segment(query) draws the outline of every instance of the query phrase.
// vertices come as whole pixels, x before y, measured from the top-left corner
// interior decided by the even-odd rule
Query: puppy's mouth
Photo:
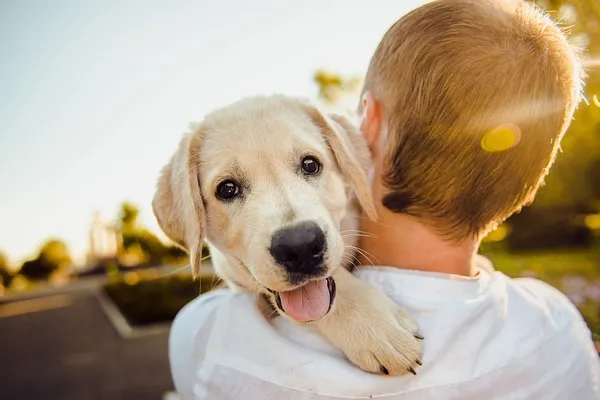
[[[295,289],[288,291],[278,292],[268,289],[275,297],[277,307],[291,318],[300,322],[307,322],[317,320],[328,314],[332,307],[336,294],[336,287],[335,280],[331,277],[327,278],[311,281]]]

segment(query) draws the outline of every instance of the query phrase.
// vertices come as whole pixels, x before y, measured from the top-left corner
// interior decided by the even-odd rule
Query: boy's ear
[[[370,91],[366,91],[363,95],[361,101],[362,102],[361,107],[360,124],[359,129],[363,136],[366,140],[373,157],[375,157],[378,150],[377,146],[379,142],[379,138],[382,125],[382,118],[381,105],[379,102]]]
[[[194,278],[198,277],[201,263],[205,226],[205,213],[200,188],[197,157],[199,153],[202,134],[200,130],[193,133],[185,135],[180,142],[178,149],[169,162],[162,170],[158,180],[157,187],[152,203],[154,213],[160,227],[169,238],[182,248],[189,254],[192,271]]]
[[[371,155],[364,139],[356,128],[344,117],[337,115],[324,116],[317,108],[308,104],[304,104],[305,109],[315,124],[319,127],[329,146],[344,177],[345,181],[349,183],[356,195],[357,199],[363,210],[371,220],[377,220],[377,214],[368,176],[371,165]]]

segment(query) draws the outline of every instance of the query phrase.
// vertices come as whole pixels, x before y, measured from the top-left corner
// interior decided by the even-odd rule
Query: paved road
[[[160,399],[163,393],[172,389],[167,356],[167,332],[133,339],[124,339],[119,336],[103,312],[95,296],[95,287],[78,291],[54,294],[46,297],[30,299],[9,305],[0,305],[0,397],[4,400],[28,400],[148,399]]]

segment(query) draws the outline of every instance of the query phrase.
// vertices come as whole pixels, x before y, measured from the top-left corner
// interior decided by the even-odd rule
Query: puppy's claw
[[[380,368],[381,372],[385,375],[389,375],[389,372],[386,367],[382,366]]]
[[[417,332],[418,333],[414,333],[413,336],[418,339],[420,340],[424,340],[424,338],[421,334]]]
[[[416,363],[420,366],[422,366],[422,361],[420,360],[416,360]]]
[[[412,375],[417,375],[416,371],[411,367],[409,367],[408,370]]]

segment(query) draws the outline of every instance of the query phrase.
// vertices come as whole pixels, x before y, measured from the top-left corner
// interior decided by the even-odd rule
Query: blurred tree
[[[125,202],[121,205],[117,223],[118,229],[122,239],[122,245],[119,252],[122,259],[130,259],[129,263],[139,264],[144,263],[151,265],[158,265],[170,262],[185,257],[185,253],[175,246],[170,246],[166,245],[155,235],[139,224],[139,208],[132,203]]]
[[[147,230],[142,228],[123,232],[122,235],[123,250],[134,253],[138,255],[139,259],[147,262],[153,265],[160,264],[167,253],[167,247],[153,234]]]
[[[67,247],[65,243],[57,239],[52,239],[43,244],[36,258],[25,262],[21,267],[19,274],[24,276],[29,279],[34,280],[42,280],[47,279],[54,273],[60,270],[68,268],[73,263]]]
[[[534,203],[509,219],[508,223],[514,227],[513,232],[508,238],[509,247],[514,250],[588,246],[593,245],[592,227],[585,223],[585,215],[600,211],[600,102],[598,96],[600,96],[600,3],[596,0],[535,0],[536,4],[547,11],[553,19],[566,29],[570,41],[581,48],[585,68],[587,73],[584,100],[576,111],[572,122],[561,143],[561,152],[537,195]]]
[[[123,202],[120,208],[119,218],[118,225],[121,231],[131,231],[135,230],[137,225],[139,214],[139,208],[133,204],[129,202]]]
[[[0,253],[0,286],[4,285],[6,287],[10,286],[13,277],[13,273],[9,270],[8,265],[8,261],[5,255],[1,252]]]
[[[323,70],[319,70],[313,75],[313,80],[317,85],[319,92],[319,98],[328,102],[336,102],[338,99],[338,94],[342,87],[343,82],[343,78],[339,74]]]
[[[348,112],[354,112],[358,103],[359,97],[359,93],[362,87],[362,78],[358,76],[343,76],[336,72],[320,69],[313,74],[313,81],[317,86],[319,99],[324,102],[326,106],[341,107],[346,108]]]
[[[597,189],[598,173],[597,167],[600,160],[600,2],[596,0],[537,0],[536,4],[547,10],[552,17],[566,27],[571,41],[582,48],[587,75],[584,93],[586,101],[582,102],[577,111],[569,129],[562,142],[562,151],[546,180],[546,185],[540,190],[533,207],[565,206],[589,208],[600,212],[599,204],[600,196]]]

